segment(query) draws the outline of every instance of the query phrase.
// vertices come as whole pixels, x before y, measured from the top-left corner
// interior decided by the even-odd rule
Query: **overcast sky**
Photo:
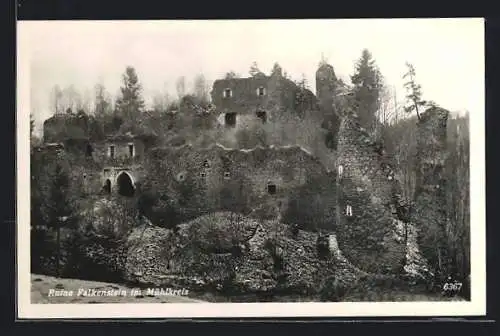
[[[121,75],[128,64],[134,66],[143,85],[145,98],[148,102],[154,93],[166,86],[175,96],[175,81],[180,76],[186,76],[189,81],[198,73],[203,73],[208,80],[220,79],[229,69],[247,77],[251,62],[256,61],[263,72],[268,73],[276,60],[290,76],[299,79],[304,72],[314,92],[314,75],[322,54],[334,68],[338,76],[347,80],[364,47],[370,50],[387,83],[396,87],[401,98],[404,94],[402,77],[406,61],[413,63],[416,69],[418,82],[422,85],[424,98],[431,100],[450,110],[466,110],[483,113],[484,107],[484,46],[483,23],[481,19],[365,19],[360,20],[316,20],[172,21],[87,21],[19,22],[18,36],[31,61],[17,66],[18,70],[30,78],[31,110],[35,115],[38,125],[52,114],[49,103],[50,89],[57,84],[62,87],[73,84],[78,88],[92,89],[96,83],[102,82],[110,93],[115,94],[119,88]]]

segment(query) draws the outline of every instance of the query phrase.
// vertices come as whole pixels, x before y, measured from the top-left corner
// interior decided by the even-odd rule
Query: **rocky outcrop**
[[[412,219],[418,231],[419,244],[423,254],[429,262],[432,271],[437,272],[441,269],[445,269],[449,260],[448,260],[445,237],[448,218],[446,211],[446,189],[445,170],[447,123],[449,112],[439,107],[432,107],[422,113],[418,123],[417,138],[417,164],[416,187],[414,199],[415,204]]]
[[[232,291],[243,293],[285,292],[314,293],[326,276],[334,276],[348,283],[358,276],[358,271],[329,252],[325,255],[319,255],[317,245],[318,234],[300,230],[293,232],[290,226],[282,224],[275,220],[262,221],[227,212],[205,215],[180,226],[176,232],[155,227],[143,227],[135,229],[129,237],[126,270],[128,280],[141,283],[160,285],[181,285],[194,289],[209,288],[221,291],[228,294]]]

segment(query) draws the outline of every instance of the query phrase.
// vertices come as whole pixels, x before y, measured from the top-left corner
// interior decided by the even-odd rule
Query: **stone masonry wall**
[[[366,271],[376,273],[390,273],[399,272],[404,265],[405,249],[405,242],[398,233],[397,205],[394,201],[393,193],[397,184],[392,168],[385,162],[382,153],[359,123],[358,117],[353,111],[344,115],[339,129],[337,161],[338,210],[337,214],[339,246],[347,258],[355,265]]]
[[[249,150],[228,149],[218,145],[203,149],[194,149],[188,145],[179,148],[160,148],[153,150],[146,160],[144,168],[146,174],[143,189],[152,191],[159,200],[158,211],[167,208],[177,209],[182,217],[194,217],[205,212],[221,209],[273,218],[279,213],[286,213],[291,203],[300,193],[304,194],[308,188],[316,194],[318,204],[300,204],[304,211],[310,211],[312,206],[317,211],[314,218],[320,225],[333,227],[335,202],[335,184],[319,161],[309,153],[297,146],[285,147],[259,147]]]

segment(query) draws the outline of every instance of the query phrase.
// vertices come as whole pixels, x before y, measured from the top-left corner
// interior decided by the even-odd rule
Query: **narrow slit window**
[[[263,87],[259,87],[257,90],[257,95],[260,96],[264,96],[265,94],[265,88]]]
[[[130,157],[134,157],[135,154],[134,145],[135,144],[132,143],[128,144],[129,155]]]
[[[223,94],[224,98],[228,98],[232,97],[232,90],[228,88],[225,89]]]
[[[272,195],[276,194],[277,188],[275,184],[273,183],[268,183],[267,188],[268,193]]]
[[[115,147],[116,146],[113,145],[109,146],[109,156],[110,158],[114,158],[115,156]]]
[[[91,157],[93,152],[93,149],[91,145],[89,144],[87,144],[86,149],[86,155],[87,157]]]
[[[347,205],[346,208],[346,214],[348,217],[352,217],[353,212],[352,211],[352,207],[351,205]]]

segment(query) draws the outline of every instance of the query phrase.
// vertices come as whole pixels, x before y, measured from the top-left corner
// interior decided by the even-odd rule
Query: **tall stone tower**
[[[416,189],[414,196],[415,210],[412,214],[413,221],[420,232],[419,241],[423,255],[427,258],[432,271],[436,273],[448,269],[450,260],[447,254],[446,233],[448,221],[446,193],[446,181],[445,174],[446,150],[448,111],[438,107],[431,107],[422,113],[418,123],[417,142]]]
[[[337,80],[334,70],[333,66],[323,61],[322,61],[316,73],[316,93],[318,100],[319,98],[321,108],[325,111],[329,110],[333,111],[333,101],[335,93]]]
[[[316,95],[318,99],[320,109],[323,116],[323,128],[329,131],[326,137],[325,142],[328,147],[333,149],[336,148],[337,134],[340,120],[337,112],[334,108],[334,103],[337,85],[337,80],[333,66],[322,60],[318,69],[316,72]]]

